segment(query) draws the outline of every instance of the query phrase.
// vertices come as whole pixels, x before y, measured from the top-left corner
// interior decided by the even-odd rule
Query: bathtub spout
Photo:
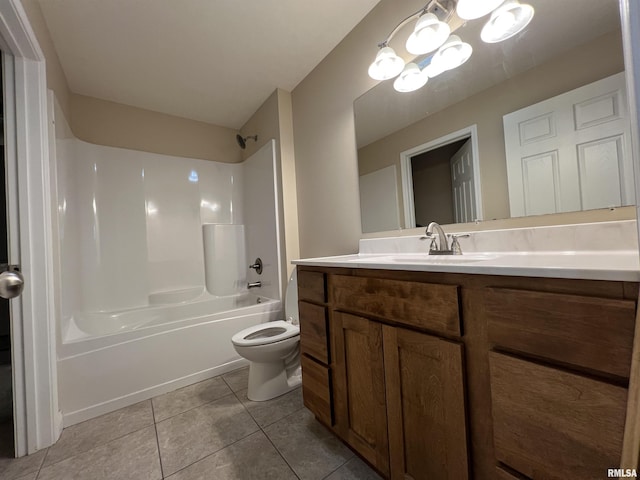
[[[250,282],[247,284],[247,288],[249,289],[259,287],[261,287],[261,281],[258,281],[254,282]]]

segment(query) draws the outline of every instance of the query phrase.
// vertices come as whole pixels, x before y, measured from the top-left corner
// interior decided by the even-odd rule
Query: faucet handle
[[[434,251],[438,250],[438,247],[436,239],[439,237],[438,234],[434,234],[430,232],[426,232],[425,236],[422,236],[418,238],[421,240],[431,240],[429,248],[429,251]]]
[[[453,255],[462,255],[462,250],[458,241],[459,238],[466,238],[470,237],[470,234],[451,234],[447,235],[451,238],[451,249],[453,253]]]

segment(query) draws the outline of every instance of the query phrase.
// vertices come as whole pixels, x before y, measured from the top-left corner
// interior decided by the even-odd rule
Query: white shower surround
[[[246,327],[281,318],[281,276],[277,176],[273,139],[240,165],[162,155],[86,143],[73,137],[59,108],[56,108],[57,221],[60,250],[60,317],[58,332],[58,367],[60,402],[65,426],[233,369],[246,363],[231,347],[230,336]],[[235,296],[215,296],[207,269],[217,268],[218,279],[226,275],[239,288]],[[244,267],[257,256],[263,258],[264,270],[260,276]],[[244,282],[260,280],[263,286],[248,293]],[[243,258],[212,263],[211,256],[222,259],[232,253]],[[244,229],[246,247],[236,244]],[[208,242],[207,262],[203,242]],[[210,224],[235,225],[218,228]]]

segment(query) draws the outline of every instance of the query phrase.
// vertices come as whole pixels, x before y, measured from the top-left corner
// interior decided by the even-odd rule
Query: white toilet
[[[238,354],[250,361],[248,389],[248,399],[255,401],[265,401],[287,393],[301,384],[301,375],[299,342],[300,336],[298,308],[297,275],[295,268],[289,280],[285,295],[285,320],[272,321],[250,327],[239,332],[232,337],[233,346]]]

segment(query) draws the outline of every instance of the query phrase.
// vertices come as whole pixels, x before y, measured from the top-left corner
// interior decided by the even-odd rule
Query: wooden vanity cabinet
[[[638,293],[638,283],[313,267],[300,267],[298,273],[305,286],[300,292],[301,335],[304,404],[329,428],[386,478],[409,480],[469,479],[482,480],[542,480],[572,478],[593,479],[606,477],[606,468],[618,468],[621,456]]]
[[[615,468],[620,461],[628,392],[626,386],[629,378],[635,321],[636,300],[498,288],[488,288],[484,297],[484,306],[491,349],[489,356],[494,441],[496,460],[529,478],[570,478],[593,479],[604,478],[608,468]]]
[[[467,479],[469,474],[467,455],[467,434],[462,349],[461,344],[409,330],[385,325],[383,329],[384,357],[391,479]]]
[[[326,275],[321,272],[300,270],[298,274],[298,303],[300,322],[300,339],[301,363],[303,374],[303,383],[302,387],[304,405],[323,423],[329,427],[333,425],[334,417],[334,408],[332,398],[332,384],[330,362],[328,315],[326,304]]]
[[[331,325],[334,349],[335,428],[340,437],[383,474],[389,475],[389,452],[387,428],[387,415],[385,387],[385,375],[383,355],[382,324],[357,316],[335,311],[333,315]]]
[[[331,325],[335,348],[335,375],[336,429],[342,438],[383,474],[393,479],[468,479],[467,450],[462,355],[462,345],[433,336],[367,319],[361,316],[334,311]]]
[[[391,479],[462,480],[468,478],[467,445],[462,343],[439,337],[438,333],[458,339],[461,334],[459,286],[351,275],[349,271],[334,270],[326,272],[301,268],[298,273],[299,282],[305,286],[299,291],[303,377],[303,394],[306,406],[382,475]],[[326,384],[320,387],[319,380],[326,367]]]

